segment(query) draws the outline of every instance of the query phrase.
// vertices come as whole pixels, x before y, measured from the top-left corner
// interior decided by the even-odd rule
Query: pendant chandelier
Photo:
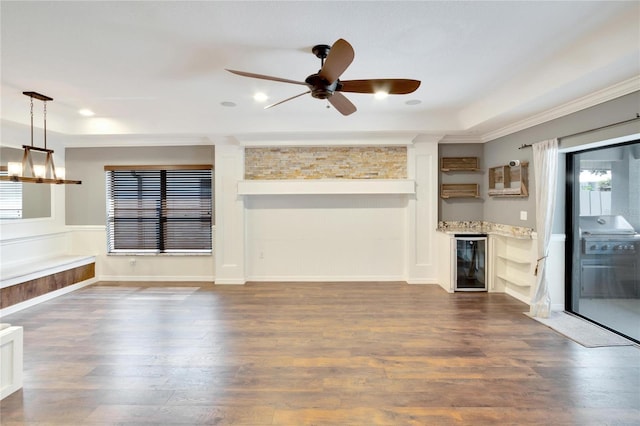
[[[63,167],[56,169],[53,160],[53,150],[47,148],[46,108],[46,101],[52,101],[54,99],[36,92],[28,91],[22,93],[30,98],[31,126],[31,144],[22,146],[24,151],[23,155],[22,162],[7,162],[7,168],[8,176],[0,176],[0,180],[7,181],[34,183],[59,184],[81,184],[81,181],[65,179],[65,171]],[[43,101],[44,131],[44,145],[42,148],[34,146],[33,135],[34,130],[33,119],[33,98]],[[32,151],[40,152],[46,154],[44,164],[35,164],[31,155]]]

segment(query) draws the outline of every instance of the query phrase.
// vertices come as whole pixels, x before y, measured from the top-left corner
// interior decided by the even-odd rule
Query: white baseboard
[[[215,282],[215,276],[186,276],[182,275],[178,276],[158,276],[154,275],[148,276],[133,275],[135,276],[111,275],[101,275],[99,278],[100,281],[113,281],[136,282],[145,281],[168,282],[188,282],[192,281],[199,282]]]
[[[414,284],[418,285],[423,284],[429,284],[429,285],[433,284],[438,285],[442,287],[442,286],[438,281],[437,279],[431,278],[423,278],[421,279],[407,279],[403,280],[405,281],[409,284]]]
[[[64,287],[62,288],[13,305],[0,310],[0,317],[2,317],[36,305],[60,296],[90,285],[98,281],[98,279],[94,277],[84,281]]]
[[[403,276],[355,276],[351,275],[345,276],[313,276],[309,275],[293,276],[256,276],[247,277],[246,281],[267,282],[399,282],[407,282]]]
[[[215,284],[218,285],[243,285],[247,282],[243,279],[221,279],[219,280],[215,280]]]
[[[508,287],[506,288],[505,289],[505,293],[514,298],[528,305],[530,305],[530,300],[529,300],[524,296],[520,294],[519,294]]]

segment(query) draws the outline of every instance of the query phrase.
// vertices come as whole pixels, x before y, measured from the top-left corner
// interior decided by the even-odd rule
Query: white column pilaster
[[[244,150],[243,146],[222,144],[215,147],[215,202],[216,224],[215,253],[216,265],[215,278],[215,284],[244,284],[246,280],[245,275],[245,199],[237,193],[238,182],[244,178]]]
[[[438,211],[438,142],[442,136],[428,136],[423,137],[408,148],[408,178],[416,181],[416,194],[409,198],[407,209],[406,262],[406,281],[413,284],[438,283],[438,257],[436,239],[436,234]]]

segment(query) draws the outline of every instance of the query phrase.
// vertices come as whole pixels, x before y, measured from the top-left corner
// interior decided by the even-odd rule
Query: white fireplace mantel
[[[319,195],[342,194],[415,194],[416,190],[415,180],[399,179],[306,179],[304,180],[244,180],[238,181],[237,190],[238,195]]]

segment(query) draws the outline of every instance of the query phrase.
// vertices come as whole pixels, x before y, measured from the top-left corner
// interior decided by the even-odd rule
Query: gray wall
[[[483,220],[483,204],[484,200],[487,196],[486,167],[484,163],[484,148],[483,144],[477,143],[475,144],[440,144],[438,148],[438,155],[440,160],[443,157],[479,157],[479,167],[483,170],[478,172],[439,172],[439,179],[438,186],[443,183],[450,183],[454,184],[465,183],[479,183],[480,198],[459,198],[439,199],[438,217],[440,221],[452,221]]]
[[[531,144],[547,139],[560,137],[560,150],[574,150],[589,144],[635,133],[640,133],[640,119],[626,124],[574,136],[564,137],[572,134],[586,131],[635,117],[640,111],[640,92],[635,92],[584,110],[541,124],[483,144],[439,144],[439,157],[448,156],[479,156],[483,171],[476,175],[468,172],[460,173],[439,173],[439,183],[480,183],[480,199],[439,199],[438,220],[479,220],[516,226],[535,228],[535,183],[532,148],[518,149],[522,144]],[[489,168],[506,164],[513,159],[529,162],[529,198],[504,198],[487,196]],[[553,232],[564,233],[565,209],[565,153],[559,155],[559,170],[555,218]],[[520,220],[520,211],[527,211],[527,221]]]
[[[214,164],[214,146],[179,146],[177,147],[118,147],[96,148],[69,148],[65,151],[67,175],[82,181],[82,185],[67,185],[65,194],[66,200],[66,225],[106,225],[106,186],[104,165],[161,165],[184,164]]]
[[[511,159],[530,160],[529,183],[529,197],[524,199],[514,198],[485,198],[483,216],[486,221],[511,225],[535,228],[535,183],[531,148],[517,149],[523,144],[529,144],[557,137],[561,138],[560,149],[573,149],[579,146],[620,136],[640,132],[640,119],[630,124],[572,137],[562,137],[589,130],[635,117],[640,110],[640,92],[635,92],[607,102],[524,130],[489,142],[484,145],[484,165],[488,167],[505,164]],[[564,205],[565,195],[564,155],[561,155],[559,165],[560,172],[554,231],[560,233],[564,232]],[[519,213],[522,209],[528,211],[528,221],[519,221]]]

